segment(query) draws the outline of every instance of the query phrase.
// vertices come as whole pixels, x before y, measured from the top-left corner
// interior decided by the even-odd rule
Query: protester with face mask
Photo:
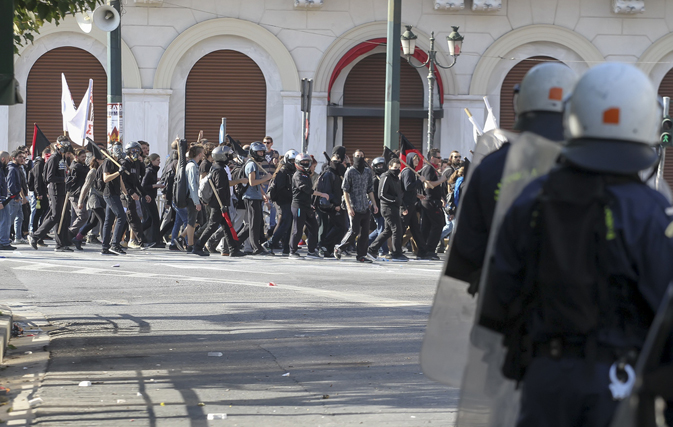
[[[273,253],[279,243],[282,245],[282,254],[286,256],[290,254],[289,242],[292,229],[293,217],[291,208],[292,200],[292,184],[294,173],[296,172],[295,159],[298,154],[295,150],[289,150],[285,155],[283,159],[284,164],[280,168],[272,179],[269,185],[267,194],[272,202],[274,202],[278,205],[280,213],[280,220],[272,236],[271,240],[264,244],[265,249]]]
[[[314,191],[311,176],[312,157],[305,153],[301,153],[296,156],[295,161],[296,171],[292,180],[292,192],[293,196],[292,201],[293,226],[290,245],[291,257],[301,257],[298,253],[298,244],[301,239],[305,225],[307,230],[308,250],[307,259],[316,259],[320,258],[316,251],[318,234],[318,225],[315,210],[312,204],[312,196],[317,196],[329,199],[329,195],[318,191]]]
[[[245,175],[248,179],[249,185],[243,197],[246,209],[245,225],[238,236],[243,240],[248,239],[254,255],[274,255],[262,247],[261,240],[264,228],[262,203],[267,199],[261,186],[272,179],[272,174],[266,174],[260,164],[265,160],[266,147],[260,142],[254,142],[250,145],[249,152],[250,157],[246,162],[244,167]]]
[[[379,247],[392,236],[392,247],[391,260],[397,262],[405,262],[409,259],[402,252],[402,237],[403,233],[400,213],[402,202],[403,192],[399,178],[401,165],[399,159],[392,159],[389,163],[389,167],[388,171],[382,174],[379,189],[379,194],[382,215],[385,221],[385,227],[382,233],[378,235],[368,249],[368,256],[375,259],[378,255]]]
[[[72,252],[73,250],[69,247],[70,239],[68,227],[70,220],[70,209],[63,209],[66,199],[66,190],[65,185],[67,165],[64,156],[71,146],[68,136],[58,136],[54,152],[50,157],[45,166],[44,178],[47,183],[48,194],[50,209],[48,215],[36,232],[30,235],[28,239],[33,249],[37,250],[39,241],[43,240],[49,231],[55,226],[58,228],[55,237],[56,246],[55,251],[62,252]]]
[[[377,226],[376,230],[372,231],[369,236],[369,242],[370,246],[378,236],[384,231],[385,225],[385,221],[382,215],[379,189],[383,174],[388,171],[388,165],[387,165],[384,157],[377,157],[372,162],[372,168],[374,172],[374,194],[379,210],[378,214],[372,216]],[[388,243],[386,239],[380,247],[380,251],[384,255],[388,254]]]
[[[432,149],[428,151],[429,163],[424,166],[420,173],[426,180],[425,189],[425,198],[421,203],[421,231],[423,238],[423,242],[427,250],[425,258],[431,260],[439,260],[438,255],[434,252],[439,242],[442,230],[445,225],[445,218],[443,210],[443,198],[446,191],[442,184],[443,184],[449,179],[445,177],[439,177],[436,169],[442,161],[439,149]]]
[[[357,262],[372,263],[371,259],[367,258],[370,214],[370,202],[375,215],[378,211],[373,191],[373,172],[366,165],[364,152],[357,150],[354,155],[353,166],[347,170],[343,181],[342,188],[350,221],[350,228],[340,244],[335,247],[334,255],[337,259],[341,259],[342,251],[358,239],[357,250]]]
[[[47,186],[43,179],[45,164],[51,154],[51,148],[47,147],[42,151],[41,156],[35,159],[33,167],[29,173],[28,182],[29,190],[32,191],[35,199],[35,210],[31,212],[31,216],[29,228],[29,234],[34,232],[39,227],[49,211],[49,201],[47,195]],[[44,246],[44,242],[42,241],[38,242],[38,246]]]
[[[124,183],[120,176],[122,172],[115,162],[110,159],[106,159],[101,167],[102,169],[102,179],[105,185],[104,190],[104,198],[106,205],[106,211],[104,224],[102,232],[102,255],[122,255],[126,253],[121,246],[121,239],[126,221],[126,217],[121,199],[121,195],[129,197]],[[120,143],[114,143],[110,149],[112,156],[118,164],[123,156],[123,150]],[[114,234],[112,234],[112,229],[114,223]]]
[[[322,217],[322,232],[319,245],[325,257],[330,258],[334,256],[334,246],[341,241],[346,232],[347,212],[342,208],[343,198],[343,191],[341,187],[346,169],[341,158],[338,154],[334,154],[331,159],[329,166],[323,173],[318,182],[317,189],[329,195],[329,200],[325,199],[320,199],[318,206]]]
[[[81,228],[87,223],[90,214],[86,208],[86,194],[84,203],[80,204],[79,200],[89,172],[90,168],[86,166],[86,150],[80,148],[76,154],[75,161],[71,164],[69,176],[66,181],[66,188],[68,191],[70,203],[75,213],[75,217],[69,228],[71,236],[76,236]]]

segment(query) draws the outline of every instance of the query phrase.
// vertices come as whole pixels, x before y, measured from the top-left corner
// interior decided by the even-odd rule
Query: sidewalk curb
[[[4,363],[5,356],[11,335],[12,328],[13,324],[13,317],[11,308],[8,306],[0,303],[0,359],[0,363]]]
[[[9,389],[8,398],[9,402],[4,406],[0,406],[0,421],[12,426],[31,426],[37,408],[42,402],[39,398],[39,388],[45,376],[50,355],[49,348],[50,338],[48,332],[51,328],[42,314],[38,312],[36,306],[16,304],[12,306],[12,320],[23,329],[23,335],[11,338],[12,347],[7,350],[0,372],[1,385]]]

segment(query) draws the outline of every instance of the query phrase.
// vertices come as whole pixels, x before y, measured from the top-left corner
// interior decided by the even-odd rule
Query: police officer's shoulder
[[[510,142],[506,142],[498,149],[488,154],[482,159],[480,163],[475,169],[484,168],[488,168],[494,163],[504,162],[511,146]]]

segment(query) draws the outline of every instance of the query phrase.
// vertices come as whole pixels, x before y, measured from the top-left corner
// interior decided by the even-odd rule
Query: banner
[[[39,156],[40,156],[43,150],[50,146],[50,143],[48,139],[43,133],[37,125],[38,124],[34,124],[34,128],[32,144],[31,148],[32,160],[34,160]]]
[[[109,103],[107,106],[107,144],[109,145],[116,142],[123,143],[123,134],[122,107],[122,103]]]

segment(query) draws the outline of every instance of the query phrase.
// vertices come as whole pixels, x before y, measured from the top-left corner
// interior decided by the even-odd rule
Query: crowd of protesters
[[[92,150],[76,145],[66,136],[61,136],[33,160],[27,147],[0,154],[0,250],[15,250],[17,245],[29,244],[35,249],[47,246],[45,240],[54,240],[55,251],[66,252],[100,246],[102,255],[123,255],[130,249],[166,248],[202,256],[218,253],[224,256],[271,256],[304,257],[309,259],[354,257],[358,262],[369,263],[377,259],[406,262],[413,255],[416,259],[438,260],[450,237],[462,181],[469,163],[456,152],[443,160],[438,149],[431,149],[423,160],[418,153],[409,153],[402,162],[397,153],[369,160],[363,151],[357,150],[349,158],[344,147],[336,147],[328,161],[317,172],[318,161],[311,155],[290,150],[283,155],[274,150],[271,136],[242,147],[228,136],[220,146],[203,139],[193,143],[176,139],[161,172],[161,158],[143,141],[109,145],[106,150]]]

